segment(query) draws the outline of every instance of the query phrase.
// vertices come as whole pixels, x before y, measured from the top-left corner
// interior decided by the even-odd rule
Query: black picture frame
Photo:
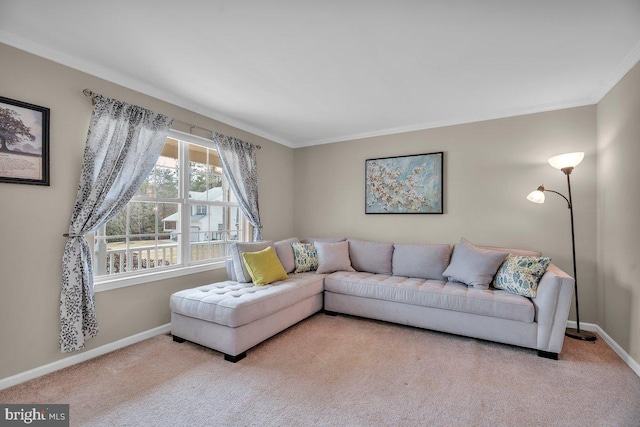
[[[443,164],[444,152],[429,153],[370,159],[365,160],[365,214],[443,214],[444,201],[443,192]]]
[[[49,158],[49,128],[50,112],[49,108],[39,106],[0,96],[0,183],[11,183],[50,186]]]

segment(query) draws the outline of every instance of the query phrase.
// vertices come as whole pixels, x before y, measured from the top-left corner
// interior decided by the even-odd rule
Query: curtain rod
[[[173,119],[173,120],[184,124],[189,127],[189,133],[193,135],[193,129],[199,129],[208,132],[212,135],[215,133],[212,130],[195,125],[192,124],[179,119]],[[85,96],[92,98],[99,95],[87,88],[82,91]],[[261,145],[256,144],[252,144],[258,149],[262,149]],[[205,137],[207,139],[212,140],[214,139]],[[196,135],[200,137],[202,136]]]

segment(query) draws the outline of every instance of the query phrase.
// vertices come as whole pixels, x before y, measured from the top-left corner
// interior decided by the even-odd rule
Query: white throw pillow
[[[336,243],[315,241],[314,245],[316,249],[318,257],[318,266],[317,273],[332,273],[336,271],[355,271],[351,265],[349,254],[349,244],[345,241]]]
[[[256,252],[264,249],[269,246],[274,247],[275,250],[274,244],[272,240],[267,241],[257,242],[240,242],[234,243],[230,246],[230,250],[232,257],[234,270],[236,277],[236,281],[240,283],[248,283],[252,281],[252,279],[246,267],[242,254],[245,252]]]
[[[290,273],[294,271],[296,266],[295,263],[295,259],[293,249],[291,243],[300,241],[295,237],[284,240],[279,241],[274,244],[277,255],[287,273]]]

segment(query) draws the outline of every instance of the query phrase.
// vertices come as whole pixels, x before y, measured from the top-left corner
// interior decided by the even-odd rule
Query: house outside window
[[[225,177],[216,151],[208,140],[186,141],[180,139],[176,132],[171,132],[156,165],[137,193],[123,210],[99,229],[94,235],[94,273],[97,283],[111,278],[133,276],[152,272],[219,263],[230,256],[229,246],[235,242],[248,240],[248,224],[241,212],[236,199]]]

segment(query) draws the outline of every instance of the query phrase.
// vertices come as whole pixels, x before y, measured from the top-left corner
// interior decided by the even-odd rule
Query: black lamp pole
[[[574,284],[574,290],[576,310],[576,324],[577,328],[566,328],[565,335],[571,338],[587,341],[596,341],[596,335],[588,331],[584,331],[580,329],[579,309],[578,289],[577,282],[577,270],[575,244],[574,219],[570,179],[570,175],[574,168],[572,167],[566,167],[561,169],[563,173],[567,176],[567,180],[569,199],[557,191],[545,189],[544,186],[540,186],[537,190],[545,192],[551,192],[559,195],[567,201],[570,212],[571,222],[572,252],[573,260]]]
[[[579,308],[578,290],[577,281],[577,272],[576,259],[575,242],[574,221],[572,197],[570,179],[570,175],[573,170],[573,167],[567,167],[562,169],[561,169],[567,177],[567,181],[569,198],[568,202],[570,211],[571,223],[572,249],[573,262],[574,280],[574,290],[576,310],[576,328],[566,328],[565,335],[571,338],[587,341],[596,341],[596,335],[588,331],[583,331],[580,329]]]

